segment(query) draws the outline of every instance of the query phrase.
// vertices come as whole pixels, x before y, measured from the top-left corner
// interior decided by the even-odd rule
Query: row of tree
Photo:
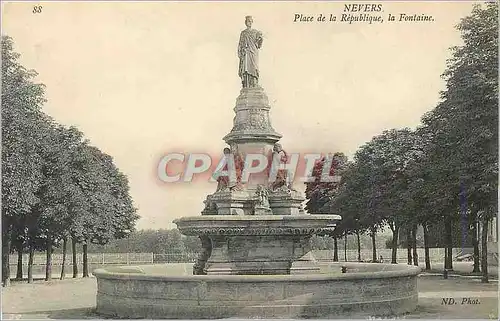
[[[35,83],[36,72],[24,68],[19,62],[19,54],[13,51],[13,39],[2,35],[2,87],[1,91],[2,143],[2,278],[4,287],[10,283],[9,254],[13,252],[29,252],[28,281],[32,282],[32,259],[35,251],[47,251],[46,280],[51,279],[51,257],[54,247],[61,245],[65,253],[68,242],[72,245],[73,261],[76,261],[77,243],[83,246],[83,261],[86,261],[87,246],[91,243],[104,244],[114,238],[122,238],[132,231],[138,218],[129,193],[128,179],[116,168],[111,157],[90,144],[76,128],[61,126],[41,110],[45,101],[43,84]],[[88,270],[84,266],[83,276],[88,276]],[[74,264],[74,277],[78,273],[76,264]]]
[[[181,234],[178,229],[160,229],[156,230],[150,229],[138,230],[131,233],[125,238],[119,239],[112,239],[106,245],[94,244],[89,244],[88,249],[88,253],[143,253],[166,254],[175,254],[196,253],[201,250],[201,243],[198,237],[194,236],[186,236]],[[332,240],[328,237],[314,236],[311,240],[311,248],[318,250],[333,250],[333,245]],[[371,242],[370,238],[366,236],[361,236],[361,245],[371,246]],[[356,243],[349,239],[346,245],[346,249],[351,250],[356,249]],[[377,245],[378,249],[385,247],[385,239],[381,238]],[[62,253],[62,248],[56,248],[54,253]]]
[[[483,271],[483,282],[488,282],[487,259],[487,244],[488,224],[497,214],[498,162],[498,7],[494,2],[483,6],[475,5],[471,14],[462,20],[457,28],[461,33],[463,45],[451,48],[452,56],[448,61],[443,77],[446,82],[446,88],[441,94],[441,100],[435,108],[423,116],[421,124],[415,131],[407,128],[387,130],[359,148],[351,162],[342,154],[336,154],[334,168],[342,177],[341,183],[307,183],[306,194],[309,200],[306,209],[311,213],[337,213],[344,218],[334,236],[335,244],[337,238],[350,234],[356,235],[359,241],[360,233],[368,232],[375,244],[376,232],[387,225],[393,233],[392,263],[396,263],[396,254],[399,236],[404,233],[408,254],[408,264],[418,265],[416,246],[416,232],[418,224],[424,228],[425,268],[430,269],[428,238],[429,227],[442,223],[445,240],[445,269],[452,269],[452,225],[465,217],[471,233],[474,250],[474,272]],[[481,261],[479,255],[478,226],[481,226]],[[315,175],[319,176],[323,165],[320,161],[315,169]],[[375,245],[373,251],[373,261],[377,260]]]

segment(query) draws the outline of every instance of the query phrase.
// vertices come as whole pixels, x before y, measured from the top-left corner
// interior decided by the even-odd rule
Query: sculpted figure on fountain
[[[271,183],[270,187],[271,191],[276,192],[283,192],[287,193],[291,191],[296,191],[292,187],[292,183],[288,175],[287,170],[275,167],[273,170],[278,172],[275,180]],[[273,148],[271,166],[280,166],[276,163],[274,161],[277,157],[280,161],[280,163],[288,163],[288,156],[286,152],[279,143],[276,143]]]

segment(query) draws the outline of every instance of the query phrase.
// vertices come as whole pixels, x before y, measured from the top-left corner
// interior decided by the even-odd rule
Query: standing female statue
[[[245,24],[247,28],[241,32],[238,48],[239,66],[239,75],[241,79],[243,88],[256,87],[258,83],[259,74],[258,63],[258,49],[260,49],[262,45],[263,39],[261,32],[252,28],[253,19],[250,15],[245,18]]]

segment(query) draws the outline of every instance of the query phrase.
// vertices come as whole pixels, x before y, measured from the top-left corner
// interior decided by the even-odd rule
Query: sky
[[[342,16],[345,4],[341,2],[93,2],[2,2],[2,34],[13,38],[15,51],[21,54],[20,62],[27,68],[38,71],[37,81],[45,84],[47,102],[43,110],[60,123],[78,127],[93,144],[114,158],[115,163],[129,178],[131,193],[140,217],[136,228],[174,228],[173,220],[179,217],[200,215],[206,195],[215,192],[215,184],[202,181],[172,184],[160,183],[156,174],[159,159],[169,151],[206,152],[216,155],[226,146],[222,138],[231,130],[235,103],[241,87],[238,71],[237,43],[246,15],[253,15],[254,28],[263,32],[264,42],[259,54],[260,82],[270,100],[272,126],[284,137],[279,141],[288,152],[343,152],[351,157],[360,146],[386,129],[418,126],[422,115],[436,106],[445,84],[441,77],[450,54],[449,48],[461,44],[460,33],[454,28],[471,10],[472,2],[382,2],[381,11],[366,13],[383,17],[384,23],[294,22],[295,14],[316,17],[320,14]],[[389,13],[398,19],[401,13],[432,15],[434,22],[388,22]],[[32,13],[35,5],[42,5],[41,13]]]

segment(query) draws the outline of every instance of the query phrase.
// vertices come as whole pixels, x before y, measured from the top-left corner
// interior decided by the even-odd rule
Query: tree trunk
[[[406,230],[406,234],[407,252],[407,264],[410,265],[412,264],[412,247],[411,234],[411,230],[412,229],[408,228]]]
[[[77,278],[78,274],[77,256],[76,245],[77,244],[76,239],[75,237],[72,237],[72,260],[73,274],[73,278]]]
[[[11,246],[11,228],[10,224],[8,224],[7,220],[3,218],[2,233],[2,283],[5,287],[10,285],[10,262],[9,262]]]
[[[417,246],[416,235],[417,229],[417,225],[415,224],[412,228],[412,241],[413,259],[413,265],[418,266],[418,257]]]
[[[452,249],[453,244],[452,241],[452,224],[451,217],[447,216],[445,219],[445,240],[446,238],[445,245],[446,243],[445,249],[446,253],[445,258],[445,269],[452,270],[453,268],[452,262],[453,258]]]
[[[489,283],[488,271],[487,252],[487,248],[488,226],[488,220],[485,213],[482,214],[486,217],[483,220],[481,236],[481,267],[482,275],[481,282],[484,283]]]
[[[474,262],[473,265],[473,273],[476,273],[480,272],[480,262],[479,241],[478,232],[477,223],[478,225],[477,218],[477,213],[474,213],[472,220],[472,224],[471,231],[472,235],[473,257]]]
[[[63,280],[65,277],[65,267],[66,263],[67,245],[67,237],[64,237],[63,242],[63,253],[62,264],[61,269],[60,280]]]
[[[373,263],[377,262],[377,258],[376,243],[376,230],[374,229],[373,228],[371,232],[372,248],[372,261]]]
[[[360,238],[359,232],[357,229],[356,233],[357,237],[357,246],[358,258],[358,262],[361,262],[361,255]]]
[[[448,262],[448,253],[447,248],[445,243],[444,252],[444,267],[446,270],[446,265],[447,263],[445,262]]]
[[[425,268],[426,270],[430,270],[431,268],[429,250],[429,242],[428,227],[427,223],[423,223],[425,224],[422,224],[423,229],[424,245],[425,264]]]
[[[28,270],[28,283],[33,283],[33,269],[34,251],[34,244],[30,243],[32,242],[30,241],[29,251]]]
[[[448,269],[453,270],[453,248],[452,246],[448,248],[448,258],[449,264],[448,264],[450,268]]]
[[[392,245],[391,262],[393,264],[397,264],[397,252],[398,242],[399,232],[399,228],[398,226],[394,226],[393,233]]]
[[[333,237],[334,241],[334,247],[333,260],[334,262],[338,262],[339,261],[338,256],[338,248],[337,237],[335,236]]]
[[[16,279],[21,280],[23,279],[23,242],[18,242],[17,247],[17,255],[18,253],[17,260],[17,264]]]
[[[86,241],[83,245],[83,277],[89,277],[88,264],[87,248],[87,244]]]
[[[51,238],[49,237],[47,241],[46,258],[46,270],[45,281],[50,281],[52,278],[52,258],[53,242]]]
[[[347,262],[347,234],[346,232],[344,239],[344,262]]]

